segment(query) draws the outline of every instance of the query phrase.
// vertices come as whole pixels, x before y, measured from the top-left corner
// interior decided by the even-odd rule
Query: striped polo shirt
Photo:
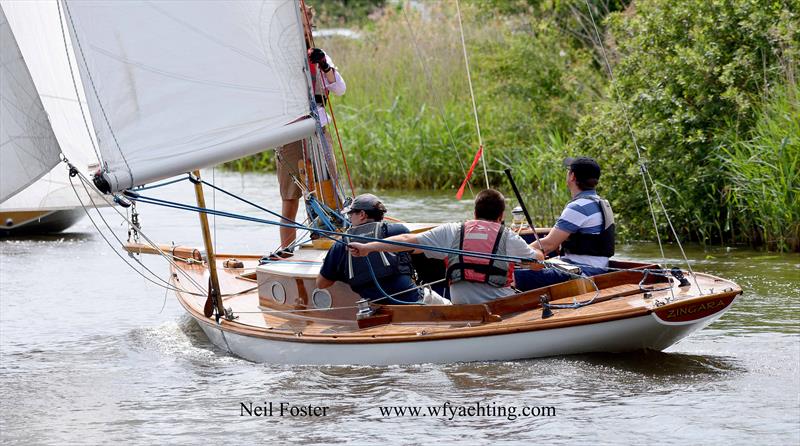
[[[591,196],[598,197],[596,190],[584,190],[577,194],[574,198],[565,208],[556,223],[555,227],[571,234],[575,233],[598,234],[603,230],[603,216],[600,204],[586,197]],[[601,268],[607,267],[608,263],[608,257],[571,254],[562,257],[563,259],[568,260],[580,265],[588,265]]]

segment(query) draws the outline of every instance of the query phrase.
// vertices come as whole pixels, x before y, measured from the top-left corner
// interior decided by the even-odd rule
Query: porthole
[[[312,294],[312,301],[315,308],[322,309],[326,309],[331,308],[332,304],[332,298],[328,290],[322,289],[315,289]]]
[[[274,300],[278,303],[282,304],[286,302],[286,291],[283,285],[279,282],[276,281],[271,284],[271,293]]]

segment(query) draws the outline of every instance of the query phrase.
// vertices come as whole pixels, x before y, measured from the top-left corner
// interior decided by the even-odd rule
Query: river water
[[[0,443],[5,444],[184,444],[228,442],[290,444],[419,444],[442,441],[446,444],[634,444],[638,443],[695,444],[800,444],[800,256],[770,254],[741,249],[687,247],[694,269],[736,280],[746,293],[722,319],[664,352],[617,355],[586,355],[521,361],[378,367],[293,367],[246,362],[214,348],[168,292],[145,279],[112,251],[87,218],[62,235],[47,237],[0,240]],[[405,220],[435,222],[468,217],[471,202],[455,202],[450,194],[427,197],[394,191],[383,195],[392,215]],[[202,244],[195,214],[140,205],[144,232],[161,243]],[[277,228],[216,218],[214,229],[218,251],[265,253],[277,244]],[[276,177],[269,175],[244,175],[208,171],[205,178],[271,209],[279,209]],[[380,406],[444,406],[489,406],[482,416],[383,416]],[[661,261],[658,247],[652,244],[621,245],[617,257]],[[324,417],[277,416],[280,403],[328,407]],[[193,203],[193,189],[185,182],[148,192],[153,196]],[[222,209],[268,218],[239,202],[209,192],[207,201]],[[241,403],[258,405],[275,404],[272,417],[242,416]],[[118,237],[126,238],[126,227],[111,208],[101,211]],[[164,279],[168,275],[166,266],[150,255],[144,264]],[[554,408],[554,416],[519,417],[523,406],[543,414]],[[667,246],[667,261],[679,262],[679,250]]]

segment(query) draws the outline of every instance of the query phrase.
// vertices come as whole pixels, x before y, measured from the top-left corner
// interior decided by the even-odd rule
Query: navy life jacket
[[[570,235],[561,245],[565,254],[584,255],[604,257],[612,257],[615,252],[615,227],[613,211],[608,201],[595,195],[578,197],[591,200],[600,206],[603,222],[602,228],[600,234],[591,234],[576,232]]]
[[[405,275],[412,276],[413,270],[411,257],[409,252],[400,252],[396,253],[386,252],[374,252],[365,257],[354,257],[348,253],[348,268],[349,278],[348,282],[352,288],[356,289],[365,286],[374,285],[374,280],[366,262],[369,261],[376,278],[380,279],[397,275]],[[367,237],[383,239],[388,236],[388,225],[384,222],[371,222],[349,228],[347,234],[359,235]],[[346,241],[366,242],[358,239],[350,239]]]

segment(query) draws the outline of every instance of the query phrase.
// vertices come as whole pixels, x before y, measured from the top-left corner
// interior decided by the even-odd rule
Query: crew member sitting
[[[547,253],[556,251],[560,245],[564,253],[560,259],[580,267],[582,274],[590,276],[607,272],[609,258],[614,255],[615,237],[614,217],[609,203],[597,195],[595,189],[599,181],[601,171],[599,165],[592,157],[566,158],[563,163],[568,169],[566,182],[572,198],[547,236],[531,244]],[[555,269],[547,269],[539,271],[519,271],[514,275],[517,288],[523,291],[551,285],[576,278],[574,276]]]
[[[438,295],[433,296],[430,291],[419,289],[413,280],[413,267],[409,252],[389,253],[376,253],[365,258],[350,256],[344,244],[337,243],[328,251],[315,284],[319,288],[328,288],[338,281],[348,283],[353,291],[365,299],[383,304],[408,304],[423,303],[450,304]],[[370,194],[363,194],[356,197],[347,211],[352,227],[348,230],[348,234],[380,239],[410,232],[408,228],[401,224],[383,222],[386,209],[377,196]],[[344,236],[343,240],[347,243],[348,237]]]
[[[469,251],[501,256],[542,260],[542,253],[532,248],[519,236],[503,225],[505,205],[505,198],[499,191],[489,189],[480,192],[475,198],[474,219],[461,223],[448,223],[419,234],[408,233],[387,238],[387,240],[436,247],[450,248],[455,251]],[[514,264],[506,260],[474,257],[460,253],[447,253],[423,250],[426,256],[434,258],[445,259],[447,263],[447,277],[450,283],[451,300],[453,304],[473,304],[485,302],[514,294],[511,284],[513,276]],[[364,256],[376,252],[389,252],[408,251],[407,247],[381,242],[359,243],[353,242],[348,245],[353,256]]]

